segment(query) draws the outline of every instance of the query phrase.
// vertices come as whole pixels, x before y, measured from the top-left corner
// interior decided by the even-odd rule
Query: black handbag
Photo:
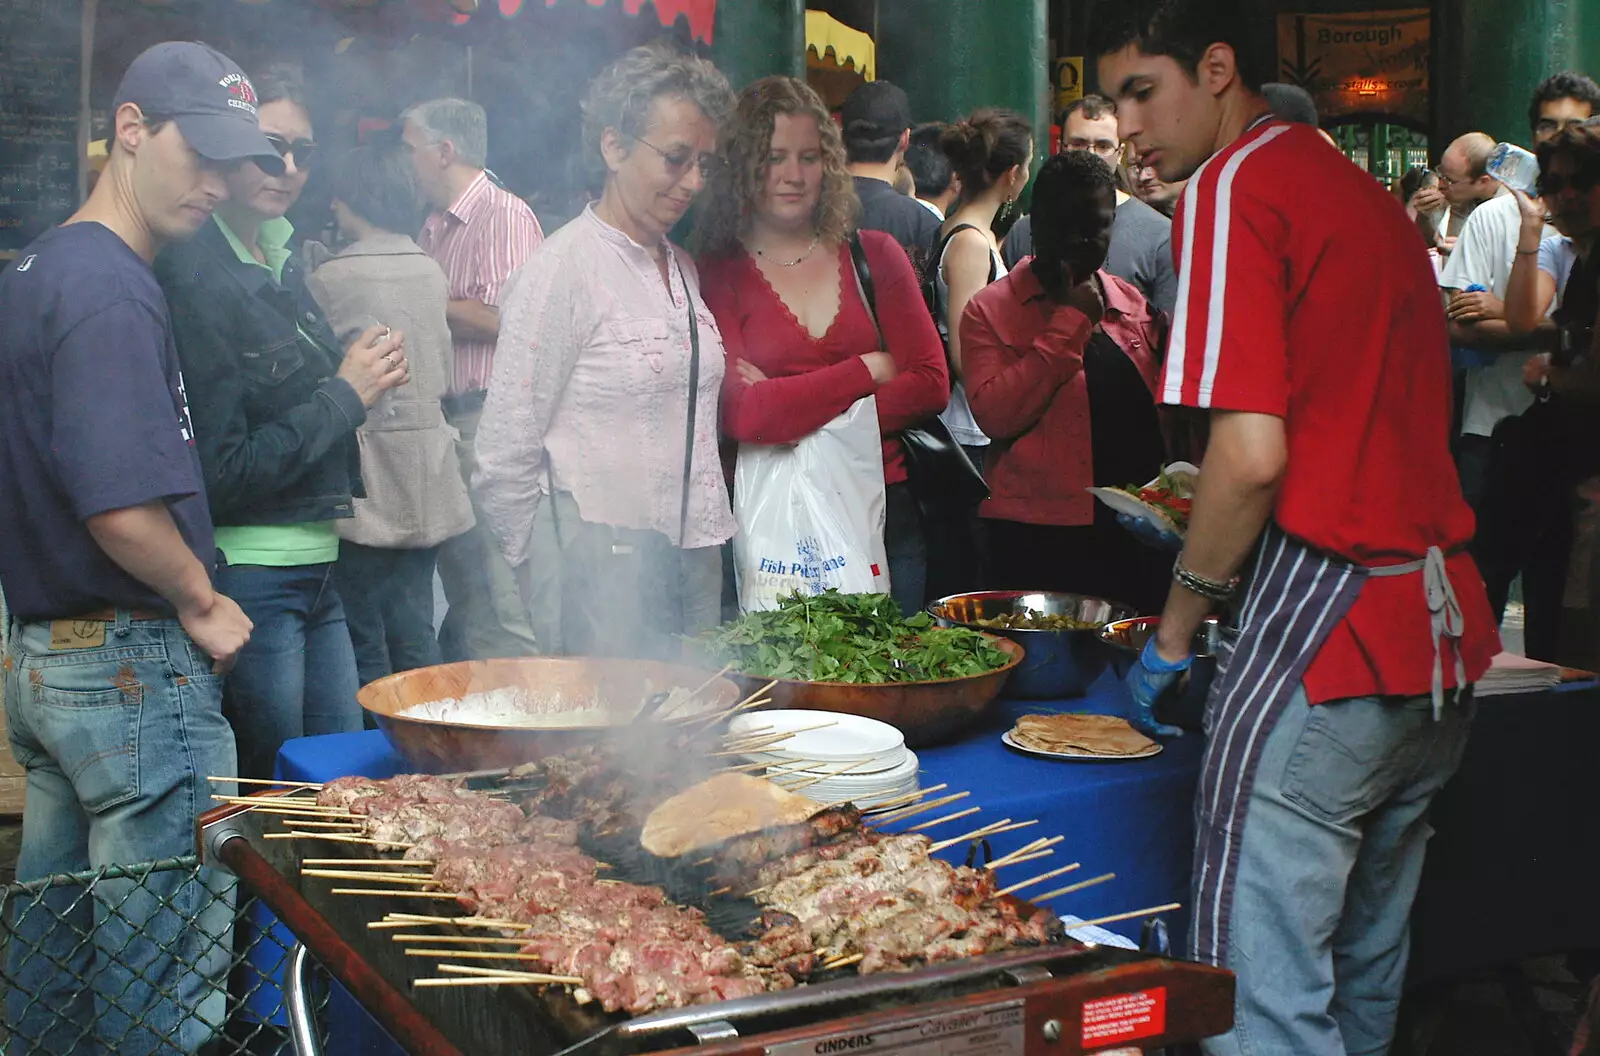
[[[990,490],[980,472],[940,418],[932,416],[900,431],[897,437],[905,454],[909,484],[919,506],[926,516],[929,511],[959,509],[976,505],[990,496]],[[850,250],[859,292],[878,333],[880,348],[883,343],[881,330],[878,326],[873,282],[866,256],[858,235],[851,233]]]

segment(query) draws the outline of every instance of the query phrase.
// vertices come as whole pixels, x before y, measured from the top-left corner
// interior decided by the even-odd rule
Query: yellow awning
[[[865,80],[872,81],[875,67],[875,43],[869,35],[845,25],[825,12],[809,10],[805,12],[805,30],[808,50],[814,51],[819,59],[825,59],[829,50],[833,51],[837,64],[841,66],[851,62]]]

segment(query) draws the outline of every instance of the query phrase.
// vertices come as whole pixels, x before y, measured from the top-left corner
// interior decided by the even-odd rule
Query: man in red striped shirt
[[[1470,721],[1470,690],[1499,647],[1481,579],[1464,548],[1474,529],[1447,450],[1451,393],[1446,329],[1431,268],[1398,200],[1306,126],[1276,121],[1258,90],[1266,72],[1250,64],[1272,50],[1246,38],[1274,21],[1241,0],[1100,0],[1092,21],[1101,86],[1117,99],[1120,135],[1164,181],[1190,180],[1173,221],[1180,293],[1160,388],[1164,402],[1209,410],[1210,436],[1187,535],[1158,632],[1128,677],[1134,721],[1151,728],[1154,701],[1188,666],[1193,635],[1218,603],[1234,602],[1206,718],[1208,740],[1197,797],[1191,941],[1195,957],[1233,969],[1238,978],[1235,1030],[1204,1045],[1207,1052],[1331,1056],[1388,1052],[1406,959],[1407,923],[1427,841],[1426,807],[1458,765]]]
[[[453,340],[453,373],[443,405],[447,419],[459,432],[458,450],[464,478],[470,483],[473,465],[472,449],[487,390],[499,327],[499,306],[505,283],[544,239],[540,226],[528,205],[495,184],[486,173],[487,127],[484,108],[467,100],[444,98],[418,104],[403,114],[402,143],[412,162],[420,187],[433,209],[417,241],[443,267],[449,286],[448,322]],[[512,571],[488,537],[481,512],[476,528],[443,544],[438,565],[449,607],[439,636],[446,660],[529,655],[537,651],[534,635]]]

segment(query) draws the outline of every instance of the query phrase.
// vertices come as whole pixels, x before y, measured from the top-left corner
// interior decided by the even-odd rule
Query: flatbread
[[[659,857],[676,857],[696,849],[716,844],[740,835],[805,821],[820,809],[819,803],[786,791],[770,781],[742,774],[722,774],[691,787],[659,804],[647,818],[639,840],[646,851]]]
[[[1025,748],[1041,751],[1068,754],[1119,756],[1137,755],[1150,751],[1157,743],[1136,730],[1124,719],[1114,716],[1094,714],[1021,715],[1011,732],[1012,739]]]

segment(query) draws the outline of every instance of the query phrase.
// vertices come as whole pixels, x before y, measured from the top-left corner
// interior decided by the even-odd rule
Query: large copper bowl
[[[929,681],[876,684],[779,680],[772,690],[773,707],[820,710],[860,715],[892,724],[904,734],[907,746],[918,747],[946,740],[973,724],[999,693],[1024,656],[1023,647],[1013,641],[984,634],[1010,658],[1003,667],[976,675]],[[745,674],[733,675],[747,695],[773,680]]]
[[[715,671],[652,661],[599,658],[555,658],[536,657],[459,662],[409,671],[376,680],[357,691],[358,702],[375,720],[396,751],[420,772],[460,772],[516,765],[590,744],[621,740],[642,732],[630,725],[647,695],[679,687],[692,690],[706,682]],[[593,708],[597,700],[607,708],[610,721],[602,725],[566,726],[488,726],[402,716],[400,712],[415,705],[503,687],[519,687],[557,694],[558,703],[570,701],[572,710]],[[699,693],[691,710],[705,712],[728,708],[741,697],[736,684],[727,678],[718,678]]]

